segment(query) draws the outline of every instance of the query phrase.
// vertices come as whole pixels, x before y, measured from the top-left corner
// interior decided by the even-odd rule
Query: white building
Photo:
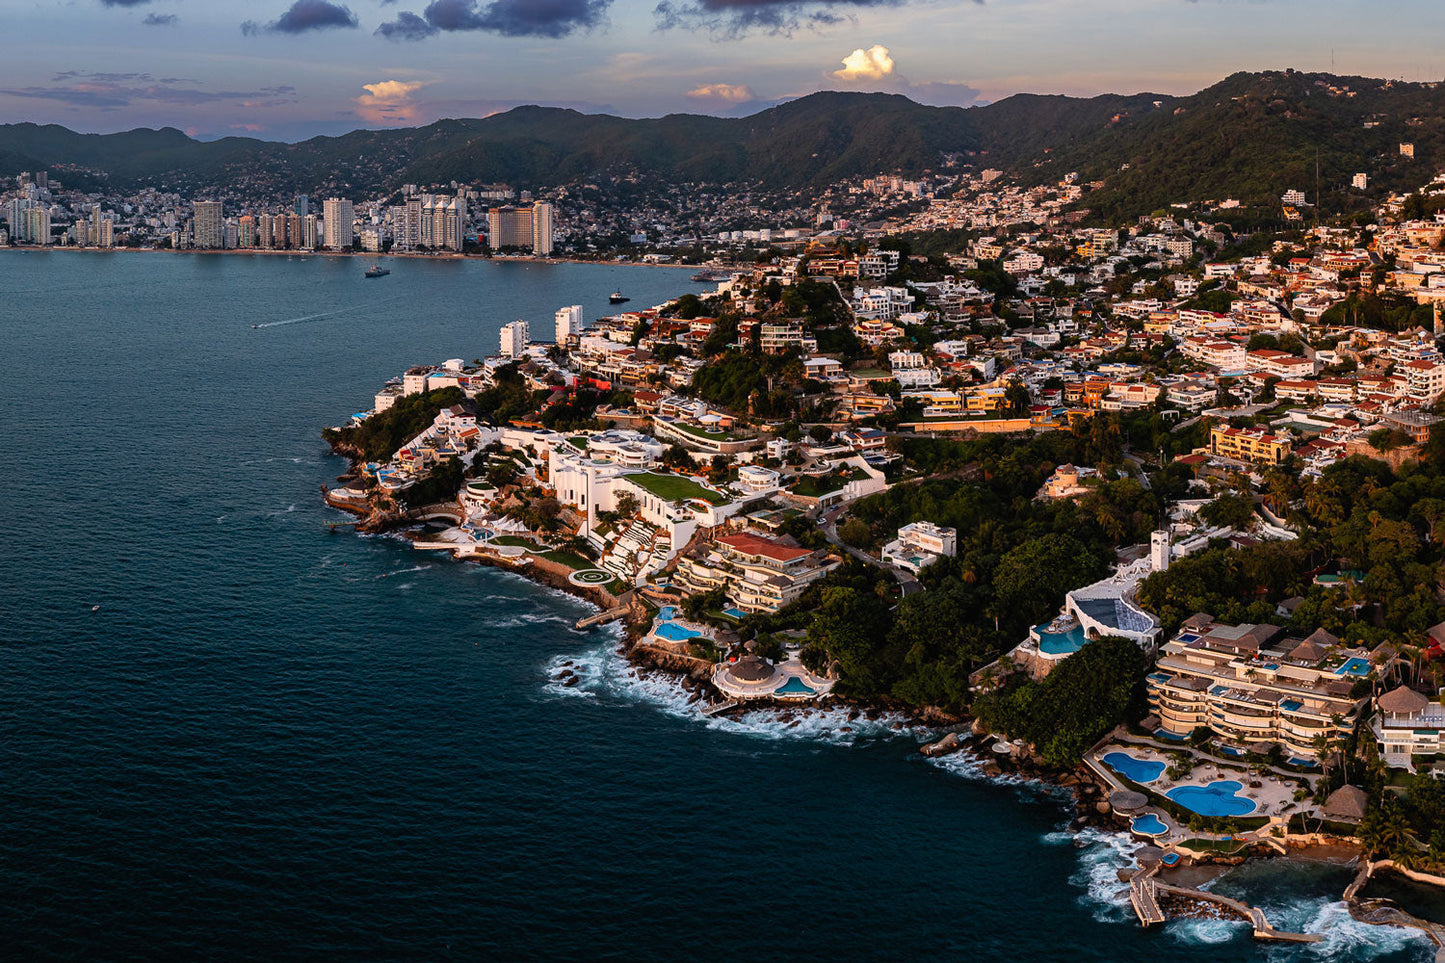
[[[503,356],[515,359],[525,356],[529,340],[529,324],[524,320],[517,320],[503,326],[500,333],[500,352]]]
[[[566,345],[571,343],[580,336],[583,329],[583,310],[581,305],[572,305],[558,309],[555,315],[555,340],[558,345]]]
[[[906,525],[899,529],[897,538],[885,545],[882,555],[884,561],[917,574],[940,557],[954,557],[956,553],[956,529],[941,527],[925,520]]]
[[[195,247],[201,249],[219,249],[223,247],[225,238],[222,201],[195,201],[194,206],[193,233],[193,242]]]
[[[323,203],[324,247],[334,250],[349,250],[353,243],[354,208],[350,199],[328,198]]]

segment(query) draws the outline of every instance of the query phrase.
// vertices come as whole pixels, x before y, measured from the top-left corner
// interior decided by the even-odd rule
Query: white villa
[[[926,521],[909,523],[898,530],[897,538],[884,546],[882,554],[884,561],[917,574],[940,557],[954,557],[956,553],[956,531],[952,528],[941,527]]]

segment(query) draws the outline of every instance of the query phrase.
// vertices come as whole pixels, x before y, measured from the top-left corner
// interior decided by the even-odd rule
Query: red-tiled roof
[[[811,554],[809,550],[795,547],[790,547],[760,536],[745,532],[718,537],[717,542],[744,554],[765,557],[784,562],[793,561]]]

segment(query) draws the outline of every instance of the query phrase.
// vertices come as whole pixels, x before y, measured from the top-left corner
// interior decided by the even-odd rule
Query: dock
[[[595,625],[603,624],[624,617],[628,611],[628,605],[621,605],[616,607],[578,620],[575,624],[576,629],[581,630],[589,628]]]
[[[1143,926],[1148,927],[1165,922],[1167,918],[1158,903],[1159,883],[1149,875],[1140,873],[1130,880],[1130,901]]]
[[[1167,917],[1159,903],[1160,894],[1170,895],[1207,902],[1224,907],[1251,924],[1254,938],[1263,941],[1299,943],[1316,943],[1322,941],[1323,935],[1291,932],[1277,929],[1270,924],[1262,910],[1238,900],[1205,891],[1176,886],[1155,880],[1152,869],[1135,875],[1130,881],[1130,901],[1142,925],[1148,927],[1165,922]]]
[[[703,715],[707,717],[714,717],[735,708],[742,703],[737,700],[730,700],[720,703],[710,705],[703,710]]]

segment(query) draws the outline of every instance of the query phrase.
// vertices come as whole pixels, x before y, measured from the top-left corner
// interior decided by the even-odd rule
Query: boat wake
[[[923,738],[923,731],[909,728],[901,716],[885,715],[871,720],[850,709],[759,709],[734,717],[707,717],[703,705],[674,678],[663,673],[645,672],[628,663],[617,649],[617,627],[610,631],[611,639],[580,653],[554,657],[544,669],[549,680],[543,688],[548,695],[590,699],[622,705],[648,704],[667,715],[724,732],[768,740],[799,739],[844,746],[899,737]]]
[[[252,324],[251,329],[263,329],[305,323],[330,318],[368,307],[372,307],[400,300],[400,296],[390,298],[368,301],[330,311],[288,319]]]

